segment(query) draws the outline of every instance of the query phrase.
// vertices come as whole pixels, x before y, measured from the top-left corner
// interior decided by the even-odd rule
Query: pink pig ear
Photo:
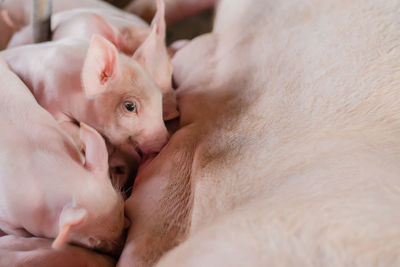
[[[157,0],[157,12],[151,24],[151,31],[146,39],[133,55],[133,58],[138,61],[141,66],[147,70],[152,76],[157,84],[162,90],[171,87],[172,67],[165,43],[165,32],[166,30],[164,14],[164,0]]]
[[[73,207],[74,206],[68,206],[64,207],[60,215],[59,222],[59,230],[60,228],[58,235],[52,244],[52,248],[61,248],[64,244],[68,242],[69,236],[71,232],[71,228],[74,226],[78,225],[83,222],[83,221],[87,215],[87,213],[86,209]]]
[[[108,172],[108,154],[104,139],[102,137],[98,132],[91,127],[81,122],[80,127],[80,139],[84,147],[85,151],[85,168],[90,171],[98,173],[101,175],[106,175]]]
[[[81,75],[82,81],[82,85],[84,89],[87,96],[92,96],[103,93],[105,91],[107,82],[115,78],[118,73],[119,59],[118,52],[116,48],[113,44],[102,37],[98,35],[93,35],[90,44],[84,63]]]
[[[151,27],[154,28],[154,26],[157,30],[157,33],[164,41],[165,37],[166,30],[165,13],[165,5],[164,0],[157,0],[157,11],[151,23]]]

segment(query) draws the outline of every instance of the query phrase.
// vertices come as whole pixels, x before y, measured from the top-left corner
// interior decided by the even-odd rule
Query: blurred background
[[[131,2],[134,2],[130,0],[104,0],[107,2],[114,5],[115,6],[122,8],[124,7]]]
[[[196,15],[183,20],[173,25],[167,27],[167,44],[169,44],[176,40],[185,39],[192,39],[197,36],[204,33],[211,32],[212,26],[213,10],[207,10]],[[109,3],[120,8],[123,8],[135,0],[103,0]],[[150,1],[157,1],[155,0],[147,0]]]

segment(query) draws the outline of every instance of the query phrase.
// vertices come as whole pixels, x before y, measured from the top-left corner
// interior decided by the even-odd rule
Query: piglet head
[[[80,137],[85,150],[85,162],[82,171],[82,189],[79,193],[77,192],[71,202],[65,204],[59,216],[59,233],[52,245],[53,248],[59,248],[65,243],[69,242],[115,254],[119,251],[122,242],[124,227],[124,207],[122,197],[113,187],[108,176],[108,156],[106,146],[102,137],[92,128],[82,123],[80,130]]]
[[[129,149],[139,160],[142,154],[149,154],[158,152],[168,140],[168,133],[162,117],[162,94],[146,70],[133,59],[118,52],[114,45],[100,36],[94,35],[90,44],[81,74],[83,87],[87,97],[92,99],[86,122],[101,132],[111,144],[124,150]]]

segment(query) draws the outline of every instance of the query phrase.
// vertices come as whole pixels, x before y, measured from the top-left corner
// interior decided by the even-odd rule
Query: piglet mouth
[[[141,149],[139,149],[141,148],[137,146],[136,148],[135,146],[135,153],[136,153],[138,158],[138,162],[141,162],[143,158],[143,153]]]
[[[133,143],[132,144],[132,148],[130,149],[133,156],[138,163],[140,163],[142,160],[143,156],[143,152],[138,145],[139,144]]]
[[[140,165],[150,160],[151,160],[157,156],[159,152],[156,152],[144,153],[139,146],[134,146],[134,151],[135,157],[138,161],[139,165]]]
[[[129,151],[130,149],[130,153],[132,153],[134,157],[137,161],[139,163],[141,162],[143,155],[144,154],[140,147],[139,143],[135,140],[134,140],[133,136],[130,136],[128,139],[128,146],[130,146]]]

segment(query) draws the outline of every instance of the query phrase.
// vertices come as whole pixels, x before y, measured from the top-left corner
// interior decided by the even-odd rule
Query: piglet
[[[94,35],[89,43],[85,39],[67,38],[53,42],[23,46],[5,50],[2,54],[11,67],[22,79],[26,83],[40,105],[50,112],[59,122],[69,122],[73,125],[79,122],[83,122],[91,126],[101,133],[113,146],[128,152],[139,161],[142,155],[157,153],[168,140],[168,133],[162,118],[162,96],[160,90],[153,81],[148,73],[134,58],[150,51],[144,49],[132,58],[118,52],[114,45],[98,35]]]
[[[145,22],[138,17],[128,13],[124,14],[123,11],[116,12],[112,9],[98,8],[82,8],[69,10],[57,13],[52,16],[52,41],[73,37],[80,38],[89,40],[95,34],[100,35],[115,45],[119,51],[130,56],[135,55],[141,65],[148,71],[163,94],[163,114],[164,120],[171,120],[179,116],[179,114],[176,108],[176,96],[171,83],[172,71],[172,67],[165,43],[165,34],[166,30],[164,16],[164,0],[157,0],[157,12],[152,21],[151,28]],[[22,45],[32,43],[32,26],[26,26],[18,32],[14,34],[7,47],[10,48]]]
[[[34,236],[50,238],[55,238],[52,248],[60,248],[64,243],[68,242],[109,252],[116,252],[120,243],[124,226],[124,215],[122,198],[114,189],[108,177],[107,150],[103,139],[94,129],[84,124],[80,128],[80,138],[85,150],[85,158],[80,152],[79,148],[63,130],[50,114],[40,107],[27,87],[8,68],[1,58],[0,69],[1,74],[0,79],[0,128],[2,133],[0,137],[0,213],[0,228],[3,233],[21,236]]]

